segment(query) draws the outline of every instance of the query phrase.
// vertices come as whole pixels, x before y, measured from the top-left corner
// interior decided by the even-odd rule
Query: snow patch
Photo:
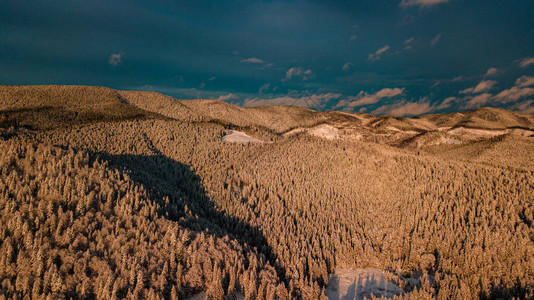
[[[323,138],[330,140],[336,139],[339,138],[338,129],[334,127],[329,125],[324,124],[309,129],[308,132],[310,135]]]
[[[506,130],[500,130],[482,129],[470,128],[462,127],[458,127],[448,131],[449,134],[454,135],[465,135],[467,134],[481,136],[493,136],[502,135],[507,133]]]
[[[387,126],[386,129],[387,130],[398,132],[411,135],[415,135],[419,133],[418,132],[410,130],[402,130],[396,127],[392,126]]]
[[[330,140],[336,139],[340,138],[339,131],[338,129],[330,125],[324,124],[309,128],[297,128],[283,134],[284,137],[288,137],[301,133],[306,133],[313,136],[323,138]]]
[[[265,142],[251,137],[246,134],[246,133],[234,130],[230,130],[228,134],[221,138],[222,143],[223,142],[236,143],[263,143]]]
[[[384,272],[371,268],[367,269],[347,270],[337,268],[335,272],[329,276],[329,283],[325,292],[328,299],[333,300],[358,299],[370,298],[371,296],[388,298],[392,298],[397,295],[401,295],[405,292],[400,287],[386,279]]]
[[[462,142],[458,140],[449,138],[445,138],[443,136],[441,140],[443,144],[453,144],[455,145],[462,144]]]

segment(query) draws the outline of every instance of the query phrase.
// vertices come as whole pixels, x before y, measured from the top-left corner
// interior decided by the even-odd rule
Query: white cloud
[[[534,84],[534,77],[526,76],[522,76],[516,80],[515,85],[521,87],[526,87],[533,86]]]
[[[113,66],[116,66],[122,63],[123,57],[125,53],[124,52],[120,52],[120,53],[111,54],[108,59],[108,63]]]
[[[431,46],[435,46],[440,40],[441,38],[441,34],[437,34],[434,38],[431,39],[430,44]]]
[[[491,80],[487,80],[485,81],[481,81],[479,84],[474,87],[468,88],[464,90],[460,91],[460,93],[465,94],[475,94],[485,92],[491,90],[493,87],[497,82],[498,81]]]
[[[376,103],[385,98],[392,98],[396,96],[400,95],[404,92],[404,88],[385,88],[373,94],[369,94],[363,91],[360,92],[357,96],[353,97],[349,97],[348,99],[339,101],[339,103],[333,108],[346,107],[353,107],[372,104]]]
[[[215,100],[224,101],[236,99],[238,99],[238,96],[232,93],[230,93],[225,95],[221,95]]]
[[[442,3],[446,3],[450,1],[448,0],[402,0],[400,4],[400,6],[406,7],[411,6],[429,7],[437,5]]]
[[[356,40],[357,39],[357,35],[353,34],[355,35],[351,35],[350,40]]]
[[[212,81],[216,79],[217,78],[213,76],[211,77],[207,80]]]
[[[524,58],[519,61],[519,65],[523,68],[525,68],[529,66],[534,64],[534,57],[527,57],[525,58]]]
[[[464,108],[469,109],[475,108],[479,108],[489,103],[492,97],[492,94],[487,93],[483,93],[472,98],[464,105]]]
[[[308,80],[313,76],[313,72],[309,69],[307,69],[300,67],[293,67],[287,70],[285,78],[282,79],[282,81],[286,81],[290,80],[294,78],[300,78],[304,81]]]
[[[260,59],[255,57],[251,57],[251,58],[242,59],[241,62],[245,63],[262,64],[266,63],[266,62]]]
[[[341,94],[333,93],[326,93],[324,94],[315,94],[308,96],[293,97],[291,96],[285,96],[274,98],[249,98],[245,99],[244,104],[245,107],[265,106],[278,105],[289,105],[302,107],[307,108],[315,107],[315,108],[323,106],[325,102],[341,97]]]
[[[498,73],[498,69],[491,67],[493,68],[489,68],[485,74],[485,76],[492,76],[497,74]]]
[[[380,60],[381,56],[390,49],[389,45],[387,45],[377,50],[376,52],[370,54],[369,53],[368,60]]]
[[[430,112],[435,108],[427,101],[426,97],[417,102],[409,102],[403,101],[389,105],[382,106],[374,110],[371,114],[385,114],[397,116],[411,116],[424,114]]]
[[[345,71],[349,70],[352,65],[350,62],[345,63],[342,67],[342,70]]]

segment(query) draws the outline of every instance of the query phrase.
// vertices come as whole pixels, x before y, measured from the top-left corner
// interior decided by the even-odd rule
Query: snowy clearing
[[[346,270],[337,268],[335,272],[329,276],[329,284],[326,290],[326,296],[331,300],[360,299],[369,298],[373,295],[377,297],[393,298],[394,296],[403,294],[404,292],[400,287],[386,279],[384,273],[377,269],[370,269]]]

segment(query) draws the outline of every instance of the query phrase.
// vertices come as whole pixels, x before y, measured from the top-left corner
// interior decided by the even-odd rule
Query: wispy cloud
[[[372,94],[368,94],[367,92],[362,91],[356,96],[341,100],[338,103],[334,108],[338,108],[343,107],[351,108],[359,106],[373,104],[378,102],[383,99],[388,98],[392,98],[400,95],[404,92],[403,88],[386,88]]]
[[[413,45],[414,37],[412,37],[407,39],[403,42],[405,46],[404,47],[405,51],[406,50],[412,49]]]
[[[238,99],[239,97],[236,95],[232,93],[230,93],[225,95],[221,95],[215,100],[225,101]]]
[[[496,102],[505,103],[514,102],[526,97],[534,95],[534,88],[526,87],[515,86],[511,88],[504,90],[499,93],[493,98]]]
[[[435,46],[438,42],[439,43],[440,40],[442,35],[441,34],[437,34],[434,38],[431,39],[430,44],[431,46]]]
[[[123,58],[125,53],[123,52],[118,52],[120,53],[111,54],[108,59],[108,63],[113,66],[116,66],[122,63]]]
[[[513,103],[528,97],[534,96],[534,77],[526,76],[522,76],[515,81],[515,85],[510,88],[503,90],[495,95],[485,92],[490,89],[482,88],[484,93],[475,96],[471,95],[467,95],[462,100],[466,101],[463,107],[468,109],[481,107],[486,105],[503,104]],[[515,103],[514,106],[518,106],[520,103]],[[475,90],[476,88],[470,88]]]
[[[512,110],[520,111],[524,113],[527,113],[534,114],[534,100],[528,100],[514,105],[514,106],[511,107]]]
[[[521,87],[525,87],[534,86],[534,77],[528,76],[522,76],[515,81],[515,85]]]
[[[352,41],[352,40],[356,40],[357,39],[357,35],[353,34],[354,35],[351,35],[349,39]]]
[[[413,6],[428,7],[434,6],[440,4],[449,2],[451,0],[402,0],[400,4],[400,6],[405,7]]]
[[[335,93],[326,93],[322,94],[314,94],[306,96],[300,96],[296,97],[290,96],[285,96],[274,98],[246,98],[243,104],[246,107],[264,106],[279,105],[289,105],[302,107],[307,108],[319,108],[323,107],[324,103],[337,98],[341,97],[341,94]]]
[[[424,114],[430,112],[435,109],[428,101],[426,98],[424,98],[417,102],[408,102],[404,100],[400,102],[388,105],[381,106],[373,111],[372,114],[376,114],[380,115],[385,114],[397,116],[411,116]]]
[[[462,90],[460,93],[465,94],[475,94],[485,92],[491,90],[493,87],[497,82],[498,81],[490,80],[484,80],[486,81],[481,81],[480,83],[473,87]]]
[[[286,73],[286,76],[281,80],[283,81],[287,81],[295,78],[299,78],[303,81],[307,81],[308,80],[313,76],[313,72],[311,69],[307,69],[300,67],[293,67],[289,69],[288,69]]]
[[[342,70],[345,71],[349,70],[351,68],[352,64],[350,62],[346,62],[342,67]]]
[[[445,99],[435,108],[438,110],[446,109],[447,108],[451,107],[454,102],[458,101],[458,98],[454,97],[449,97]]]
[[[259,87],[258,94],[263,94],[268,91],[271,85],[271,83],[267,83],[263,84],[260,88]]]
[[[489,103],[493,95],[489,93],[484,93],[479,95],[478,95],[471,98],[469,100],[464,106],[464,108],[468,109],[479,108],[486,105],[488,103]]]
[[[264,64],[267,63],[263,60],[255,57],[250,57],[252,58],[245,58],[241,60],[241,62],[246,63],[260,64]]]
[[[262,70],[263,69],[268,68],[273,66],[273,64],[266,61],[258,58],[256,57],[252,57],[248,58],[245,58],[241,59],[242,64],[243,63],[256,65],[260,65]]]
[[[498,70],[499,69],[495,68],[491,67],[493,68],[489,68],[485,74],[485,76],[492,76],[497,75],[498,71]]]
[[[379,49],[373,53],[369,54],[368,59],[369,60],[380,60],[381,56],[385,53],[390,49],[389,45],[387,45]]]
[[[531,65],[534,65],[534,57],[527,57],[520,60],[519,59],[519,63],[520,67],[525,68]]]

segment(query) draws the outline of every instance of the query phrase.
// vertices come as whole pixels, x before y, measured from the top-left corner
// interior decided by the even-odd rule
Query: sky
[[[52,84],[95,85],[127,90],[151,90],[182,99],[209,98],[244,106],[275,105],[294,105],[320,110],[334,110],[403,116],[460,111],[489,106],[534,113],[534,0],[488,0],[484,1],[444,0],[260,1],[256,0],[188,1],[154,0],[141,1],[105,0],[45,0],[2,0],[0,4],[0,85]]]

